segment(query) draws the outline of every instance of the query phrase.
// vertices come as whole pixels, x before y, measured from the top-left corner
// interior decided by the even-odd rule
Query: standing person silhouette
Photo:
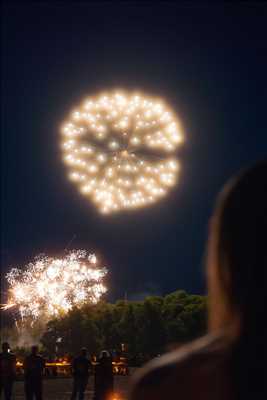
[[[12,396],[12,390],[16,375],[16,356],[12,353],[10,351],[10,347],[8,343],[4,342],[2,345],[2,352],[0,355],[0,395],[2,398],[2,391],[4,392],[5,400],[11,400]]]
[[[87,357],[87,350],[86,348],[82,348],[80,354],[80,355],[75,358],[74,359],[72,363],[73,383],[73,389],[71,397],[71,400],[76,400],[78,394],[79,400],[83,400],[84,398],[84,394],[89,378],[89,370],[91,366],[91,364],[88,358]]]
[[[43,390],[42,383],[45,365],[45,359],[38,354],[38,346],[32,346],[31,350],[31,354],[25,358],[23,366],[24,370],[25,392],[26,400],[33,400],[34,398],[37,400],[42,400],[43,396]]]
[[[211,218],[208,244],[207,275],[209,294],[209,335],[179,350],[175,351],[149,363],[136,375],[131,392],[131,400],[161,400],[176,398],[190,400],[260,400],[267,399],[267,356],[266,347],[267,333],[265,320],[267,307],[267,162],[264,161],[241,173],[227,184],[218,198],[214,213]]]
[[[109,400],[113,394],[114,379],[113,376],[112,358],[107,350],[103,350],[100,354],[99,358],[98,363],[95,368],[95,385],[94,400]]]

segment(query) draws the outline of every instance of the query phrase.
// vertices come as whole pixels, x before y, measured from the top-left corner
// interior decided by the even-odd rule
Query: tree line
[[[91,354],[97,354],[101,350],[106,349],[123,350],[127,351],[128,358],[133,360],[139,358],[144,361],[174,347],[203,335],[206,331],[207,319],[207,297],[189,294],[182,290],[178,290],[163,297],[159,296],[151,296],[142,301],[128,301],[120,300],[113,304],[102,301],[95,305],[85,305],[81,308],[74,308],[65,315],[59,318],[51,320],[47,325],[41,340],[44,349],[48,354],[53,355],[76,354],[84,345]]]

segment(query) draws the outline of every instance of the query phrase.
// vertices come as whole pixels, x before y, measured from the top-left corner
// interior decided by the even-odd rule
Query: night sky
[[[11,2],[3,8],[2,61],[2,228],[1,254],[3,271],[15,266],[22,266],[41,252],[60,256],[74,235],[70,248],[84,248],[97,253],[109,268],[109,300],[120,298],[127,292],[128,298],[138,298],[143,293],[164,294],[180,288],[196,293],[205,292],[203,271],[208,222],[217,193],[228,178],[239,169],[267,157],[267,71],[267,3],[246,2],[212,5],[189,2],[179,6],[167,1],[156,7],[152,2],[137,3],[129,2],[90,2],[86,3],[46,2],[22,5]],[[163,97],[179,115],[184,126],[186,142],[177,153],[182,166],[180,181],[171,194],[151,207],[111,216],[100,215],[97,211],[67,178],[60,150],[60,127],[70,111],[84,98],[104,89],[117,88],[138,89],[146,93]]]

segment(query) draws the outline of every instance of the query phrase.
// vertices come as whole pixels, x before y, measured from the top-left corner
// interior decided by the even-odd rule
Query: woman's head
[[[258,323],[262,324],[266,310],[267,270],[267,162],[264,161],[241,173],[227,184],[218,198],[214,214],[211,219],[208,252],[208,283],[210,295],[210,329],[215,330],[235,326],[241,335],[259,328]]]
[[[99,359],[106,359],[110,358],[110,354],[107,350],[103,350],[100,352]]]

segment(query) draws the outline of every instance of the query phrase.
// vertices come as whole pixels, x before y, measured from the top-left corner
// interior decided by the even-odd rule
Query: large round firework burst
[[[33,321],[39,318],[43,320],[48,320],[49,318],[61,315],[69,311],[75,306],[79,307],[86,303],[96,303],[107,290],[102,281],[107,272],[106,268],[97,266],[97,257],[93,254],[89,254],[84,250],[77,250],[70,252],[63,257],[59,258],[54,258],[41,255],[23,269],[13,268],[6,276],[8,282],[10,286],[8,303],[2,306],[3,311],[16,306],[18,310],[22,320],[27,319]]]
[[[65,163],[69,166],[69,178],[76,182],[81,192],[93,201],[101,212],[108,213],[145,206],[154,202],[167,194],[170,189],[177,181],[179,166],[175,156],[175,151],[183,140],[180,124],[174,115],[162,101],[139,94],[114,91],[87,99],[80,108],[72,112],[69,121],[64,124],[62,131],[64,139],[62,145]]]

